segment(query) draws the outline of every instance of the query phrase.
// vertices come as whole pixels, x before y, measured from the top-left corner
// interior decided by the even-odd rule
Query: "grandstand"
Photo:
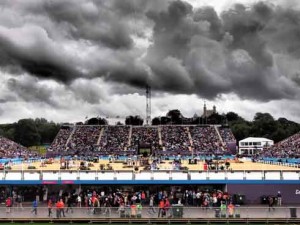
[[[34,153],[30,151],[25,147],[14,142],[4,137],[0,137],[0,157],[3,158],[25,158],[37,156],[37,153]]]
[[[88,125],[77,125],[73,126],[63,126],[58,133],[48,152],[50,155],[56,153],[67,155],[77,154],[78,156],[83,150],[85,155],[103,155],[118,154],[123,155],[138,154],[139,147],[151,148],[151,152],[160,155],[165,155],[169,156],[179,154],[183,155],[202,154],[223,154],[227,152],[227,143],[233,143],[236,147],[236,141],[230,129],[219,126],[177,125],[143,126],[110,126]]]
[[[274,146],[267,147],[264,149],[261,155],[265,157],[284,158],[300,158],[300,132],[299,132],[295,134],[273,145]]]
[[[160,149],[162,147],[160,143],[161,143],[161,139],[159,137],[159,131],[157,126],[149,126],[145,127],[139,126],[136,126],[132,127],[132,134],[131,136],[129,149],[133,150],[134,152],[138,152],[139,148],[141,147],[146,148],[150,148],[153,153],[156,149]]]
[[[104,154],[124,154],[124,152],[126,152],[129,145],[130,139],[130,135],[131,127],[127,126],[108,126],[104,128],[104,132],[101,138],[100,143],[101,147],[100,152]]]

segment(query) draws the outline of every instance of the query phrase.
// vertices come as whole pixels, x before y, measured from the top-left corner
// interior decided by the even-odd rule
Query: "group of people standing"
[[[57,208],[56,209],[56,218],[66,217],[65,216],[65,205],[62,199],[58,200],[54,205],[51,199],[49,199],[47,203],[48,213],[48,217],[52,217],[53,213],[53,207]],[[35,199],[32,203],[32,208],[31,213],[35,215],[39,214],[38,213],[38,201],[36,200]],[[69,210],[69,208],[66,209]],[[68,212],[67,210],[66,212]]]
[[[275,210],[275,206],[277,203],[277,206],[281,206],[282,204],[282,195],[280,191],[279,190],[276,196],[268,196],[268,199],[267,199],[269,207],[269,211],[271,211],[272,208],[273,212]]]

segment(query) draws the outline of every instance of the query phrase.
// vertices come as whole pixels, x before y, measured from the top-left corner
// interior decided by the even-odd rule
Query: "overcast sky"
[[[22,118],[32,118],[41,117],[58,122],[68,122],[83,121],[86,116],[90,117],[97,116],[113,118],[134,115],[145,117],[145,87],[148,83],[152,88],[152,117],[165,115],[170,109],[178,109],[187,117],[202,113],[204,100],[210,109],[215,104],[219,113],[233,111],[251,121],[256,112],[269,112],[276,118],[281,117],[300,122],[300,1],[294,0],[257,1],[243,0],[189,0],[185,1],[161,0],[101,0],[97,1],[79,0],[1,0],[0,8],[0,123],[14,122]]]

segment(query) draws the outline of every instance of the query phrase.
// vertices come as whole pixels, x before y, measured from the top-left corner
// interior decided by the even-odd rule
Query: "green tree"
[[[152,119],[152,125],[160,125],[161,124],[160,117],[156,117]]]
[[[166,117],[170,118],[172,124],[182,124],[182,121],[183,117],[180,111],[181,110],[175,109],[171,110],[166,114]]]
[[[219,113],[214,113],[207,118],[207,123],[210,124],[222,124],[223,120],[224,122],[224,118],[223,116],[218,114]]]
[[[236,121],[241,118],[239,116],[237,113],[232,112],[228,112],[226,115],[226,117],[228,121],[229,122],[234,121]]]
[[[247,137],[249,137],[250,132],[251,128],[251,124],[246,122],[242,122],[244,123],[236,123],[231,126],[231,129],[234,135],[237,140],[238,141],[243,139]]]
[[[98,118],[94,117],[89,119],[84,123],[87,125],[107,125],[108,123],[106,119],[104,118],[96,117]]]
[[[27,147],[40,144],[41,137],[39,133],[38,132],[35,122],[33,119],[20,119],[15,125],[16,129],[15,130],[15,135],[14,139],[16,142],[21,144]]]
[[[275,132],[277,128],[276,126],[276,122],[272,116],[268,113],[263,113],[257,112],[254,117],[251,133],[255,135],[253,135],[262,137],[271,138],[273,137],[273,133]]]
[[[143,125],[143,121],[144,122],[142,118],[140,116],[136,115],[137,116],[127,116],[125,120],[125,124],[128,125],[134,125],[139,126]]]

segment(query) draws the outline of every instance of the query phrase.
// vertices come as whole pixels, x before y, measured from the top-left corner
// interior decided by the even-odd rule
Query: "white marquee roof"
[[[267,142],[274,141],[266,138],[260,137],[249,137],[247,138],[246,138],[242,140],[238,141],[241,142],[263,142],[263,141]]]

